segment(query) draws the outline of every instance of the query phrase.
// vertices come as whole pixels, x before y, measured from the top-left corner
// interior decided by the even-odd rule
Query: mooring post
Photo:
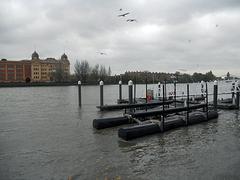
[[[134,105],[136,102],[136,76],[134,79]]]
[[[148,84],[147,79],[146,77],[145,83],[146,83],[145,87],[146,99],[146,104],[148,102],[147,99],[148,95],[147,97],[147,82]],[[147,110],[147,107],[146,108]]]
[[[128,81],[129,95],[129,104],[132,104],[133,102],[133,81],[131,80]]]
[[[81,81],[78,81],[78,92],[79,102],[79,106],[81,106]]]
[[[163,111],[162,118],[163,116],[162,121],[162,128],[164,132],[164,128],[165,114],[165,84],[163,84],[162,88],[163,86],[163,100],[162,101],[163,105],[162,109]]]
[[[236,87],[236,104],[238,110],[239,108],[239,102],[240,88],[240,82],[238,81],[237,80]]]
[[[102,81],[101,80],[99,84],[100,86],[100,106],[103,106],[104,102],[104,94],[103,90],[104,82]]]
[[[206,81],[206,92],[205,90],[206,94],[206,115],[208,121],[208,86]]]
[[[231,90],[232,92],[232,104],[235,104],[235,82],[234,83],[233,81]]]
[[[122,81],[120,79],[119,84],[119,101],[121,104],[122,98]]]
[[[167,94],[166,83],[166,79],[164,82],[164,86],[165,90],[164,88],[165,94],[164,95],[167,100]]]
[[[214,110],[217,111],[217,107],[218,95],[218,83],[215,79],[214,84],[213,100]]]
[[[201,81],[201,97],[204,97],[204,81]]]
[[[204,94],[205,96],[204,87],[204,81],[201,81],[201,97],[204,98],[205,101]],[[203,107],[203,112],[205,112],[205,109],[207,108]]]
[[[176,81],[174,81],[174,105],[176,109]]]
[[[189,117],[189,84],[187,84],[187,112],[186,125],[188,125]]]
[[[146,76],[145,83],[146,83],[145,87],[145,91],[146,95],[145,94],[146,102],[145,100],[146,104],[145,109],[147,112],[147,108],[148,98],[147,89],[147,85],[148,81],[147,83],[147,78]]]
[[[158,98],[159,102],[161,98],[161,84],[162,83],[158,82]]]

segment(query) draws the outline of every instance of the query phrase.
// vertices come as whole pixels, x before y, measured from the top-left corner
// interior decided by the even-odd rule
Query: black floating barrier
[[[152,102],[146,103],[130,104],[121,104],[109,105],[97,106],[97,108],[98,108],[102,111],[117,110],[131,108],[137,108],[149,106],[155,107],[161,105],[163,105],[163,102],[161,101],[159,102]],[[174,102],[173,100],[169,100],[171,101],[166,101],[165,103],[166,105],[170,104]]]
[[[113,118],[104,118],[94,119],[93,122],[93,127],[97,129],[101,129],[117,126],[125,124],[131,123],[127,117],[115,117]]]
[[[134,126],[130,127],[124,127],[119,129],[118,134],[119,137],[125,140],[129,140],[144,136],[165,131],[183,126],[187,125],[186,124],[182,117],[173,118],[175,119],[165,120],[164,127],[163,131],[161,129],[159,125],[154,123],[144,124]],[[207,121],[211,119],[214,119],[218,117],[218,113],[215,111],[210,111],[212,112],[208,112],[208,118],[207,120],[206,113],[200,112],[194,112],[189,114],[189,118],[188,123],[190,125],[199,123]]]
[[[121,138],[125,140],[129,140],[144,136],[156,133],[161,132],[161,128],[156,124],[152,123],[150,124],[145,124],[129,127],[124,128],[120,128],[118,131],[118,136]]]
[[[125,124],[133,123],[135,122],[131,122],[127,117],[123,116],[122,117],[104,118],[93,119],[93,127],[97,129],[102,129],[106,128],[113,127]],[[165,115],[179,112],[186,111],[187,111],[187,107],[182,107],[178,108],[172,108],[164,110],[147,111],[134,113],[131,113],[131,116],[135,118],[140,118],[156,116],[165,114]],[[194,105],[189,107],[190,110],[198,109],[206,106],[206,104],[200,104],[198,105]]]
[[[229,110],[238,109],[237,105],[234,103],[233,104],[233,99],[232,98],[228,98],[226,99],[218,100],[217,103],[217,108],[220,109],[228,109]]]
[[[179,112],[187,111],[188,109],[187,107],[179,107],[177,108],[170,108],[163,111],[164,110],[158,110],[143,112],[131,113],[132,117],[138,118],[143,117],[148,117],[166,114],[178,113]],[[189,111],[190,110],[192,110],[202,108],[207,106],[207,104],[203,103],[205,104],[201,104],[189,106]]]

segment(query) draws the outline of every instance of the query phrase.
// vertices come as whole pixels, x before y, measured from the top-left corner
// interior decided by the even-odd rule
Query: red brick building
[[[31,62],[30,60],[14,61],[9,61],[5,59],[1,59],[3,60],[0,60],[0,82],[30,82],[31,78]]]
[[[13,61],[5,59],[0,60],[0,83],[5,82],[50,82],[55,80],[54,76],[57,72],[62,74],[62,78],[66,78],[69,77],[70,73],[70,63],[66,54],[64,53],[61,57],[60,59],[51,58],[41,59],[40,60],[39,55],[35,50],[32,54],[32,58],[29,60],[27,60]]]

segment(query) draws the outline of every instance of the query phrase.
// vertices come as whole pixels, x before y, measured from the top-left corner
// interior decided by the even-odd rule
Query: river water
[[[92,129],[92,119],[99,117],[109,117],[121,115],[123,111],[113,112],[100,112],[95,108],[99,103],[99,86],[82,86],[83,108],[78,107],[77,87],[72,85],[67,87],[38,87],[16,88],[0,88],[0,180],[36,180],[40,179],[53,180],[66,180],[71,176],[72,180],[93,179],[143,180],[168,179],[240,179],[240,122],[239,111],[219,111],[219,119],[192,126],[180,128],[160,134],[155,134],[127,142],[119,139],[117,135],[118,127],[101,130]],[[105,104],[115,103],[118,96],[118,85],[104,86],[105,94]],[[200,84],[190,84],[192,94],[200,92]],[[225,92],[230,90],[229,84],[219,84],[219,92]],[[144,96],[144,85],[138,85],[137,90],[137,96]],[[179,95],[186,89],[186,85],[178,85]],[[127,97],[127,86],[123,86],[124,97]],[[210,94],[212,90],[211,82],[208,86]],[[157,89],[152,84],[148,87]],[[166,88],[170,91],[171,85]]]

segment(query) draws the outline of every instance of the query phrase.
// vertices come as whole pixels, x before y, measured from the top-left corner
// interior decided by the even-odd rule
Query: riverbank
[[[76,86],[77,84],[77,82],[33,82],[29,83],[17,82],[13,82],[9,83],[0,83],[0,88],[5,87],[31,87],[48,86]],[[98,83],[82,83],[82,86],[86,85],[89,86],[95,86],[100,84]],[[104,85],[116,85],[119,83],[110,83],[106,82],[106,84],[104,81]],[[127,83],[123,83],[123,85],[127,85]],[[145,84],[143,83],[138,83],[141,84]]]
[[[38,82],[26,83],[18,82],[20,83],[15,82],[17,83],[0,83],[0,88],[3,87],[31,87],[46,86],[72,86],[77,85],[77,82]]]

